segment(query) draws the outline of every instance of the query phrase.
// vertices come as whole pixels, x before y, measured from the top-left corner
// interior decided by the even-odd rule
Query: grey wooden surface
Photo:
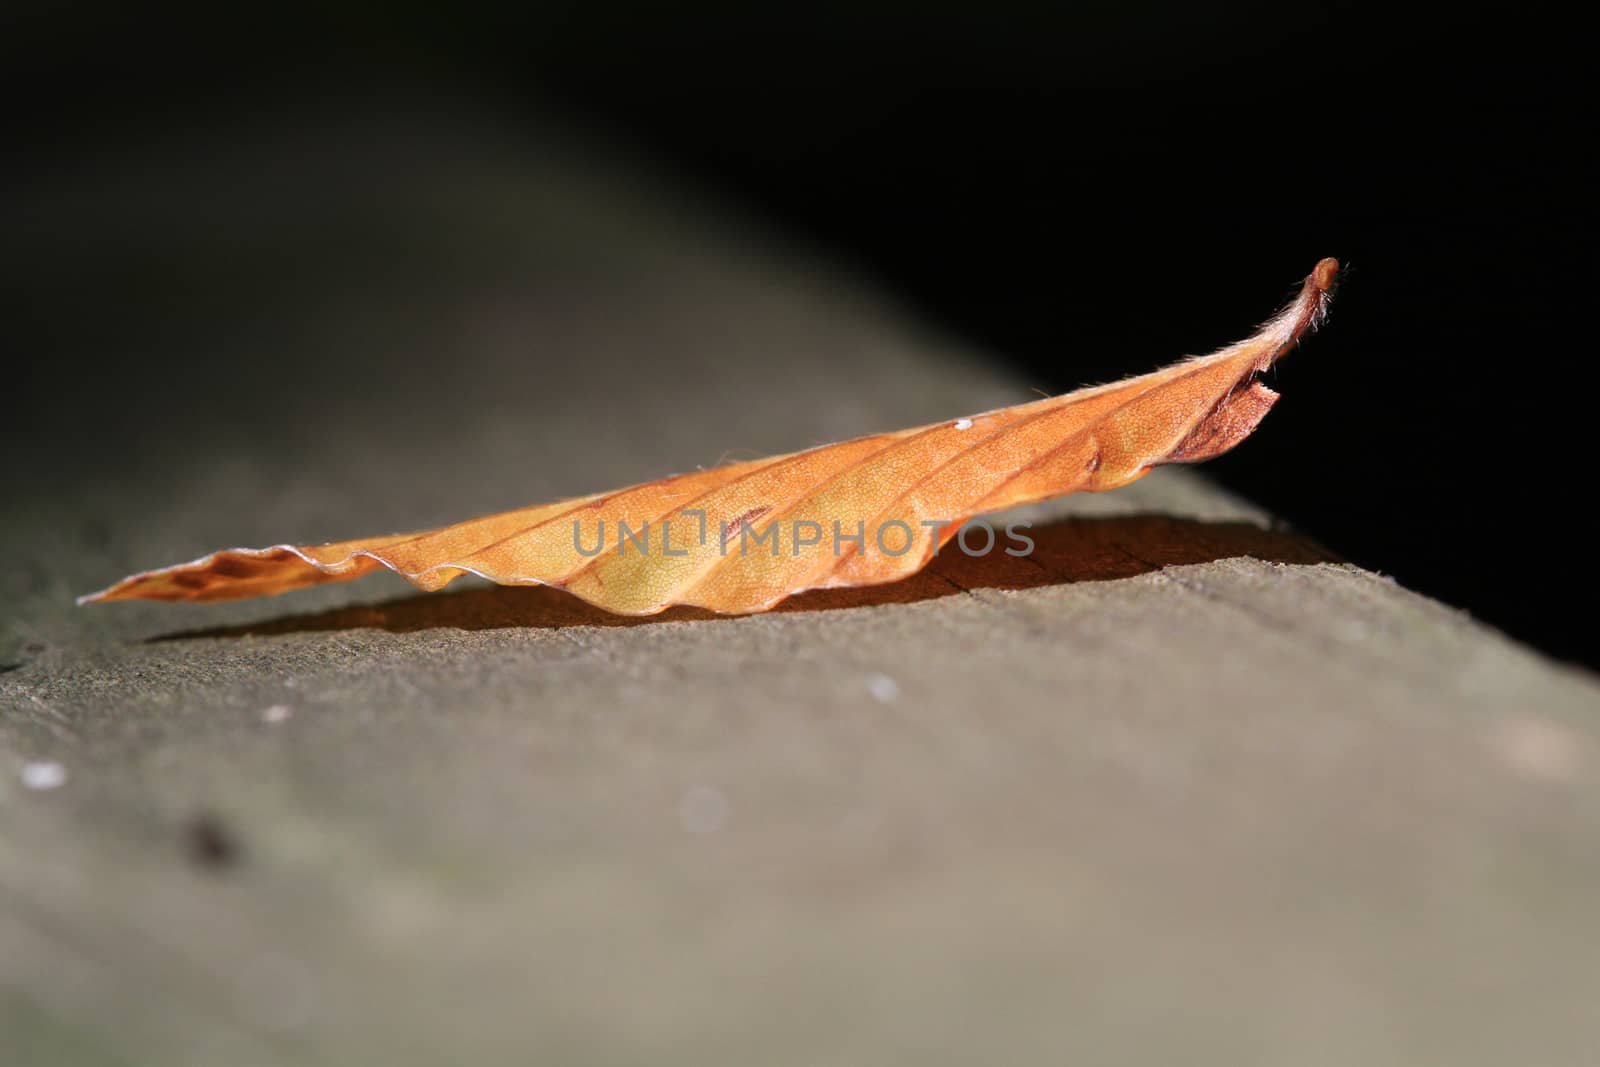
[[[209,609],[139,604],[77,610],[70,598],[129,572],[226,545],[337,538],[446,522],[483,512],[1026,399],[1030,388],[804,249],[591,149],[437,115],[299,120],[119,153],[49,175],[9,201],[10,284],[26,283],[59,344],[14,405],[0,568],[0,1064],[836,1063],[1587,1064],[1600,1059],[1600,687],[1438,604],[1333,558],[1187,471],[1163,471],[1128,489],[1042,508],[1031,560],[945,558],[912,582],[862,594],[811,595],[765,617],[611,619],[555,593],[471,585],[426,598],[392,578]],[[72,354],[110,352],[93,376],[74,372]],[[1179,353],[1143,353],[1132,372]]]

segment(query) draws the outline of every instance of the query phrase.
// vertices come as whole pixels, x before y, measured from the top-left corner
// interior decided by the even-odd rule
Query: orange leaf
[[[436,590],[462,574],[473,573],[505,585],[555,585],[611,612],[639,615],[686,603],[729,614],[761,611],[804,589],[881,584],[915,574],[971,517],[1078,491],[1101,491],[1125,485],[1162,463],[1196,462],[1222,454],[1249,435],[1278,397],[1257,378],[1325,315],[1339,264],[1326,258],[1319,262],[1294,301],[1249,339],[1216,352],[1120,382],[941,423],[673,477],[625,489],[476,519],[433,531],[318,545],[224,550],[188,563],[134,575],[79,603],[126,599],[222,601],[352,579],[385,566],[424,590]]]

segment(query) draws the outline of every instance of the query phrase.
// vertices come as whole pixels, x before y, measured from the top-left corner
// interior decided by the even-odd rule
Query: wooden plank
[[[331,125],[248,139],[204,159],[138,159],[35,207],[16,259],[38,265],[47,307],[55,243],[72,235],[104,257],[170,258],[195,290],[174,319],[108,298],[102,332],[149,359],[101,384],[46,380],[27,405],[37,424],[72,425],[85,445],[40,456],[21,473],[0,536],[5,575],[0,684],[0,1063],[864,1062],[1581,1063],[1600,1042],[1594,901],[1600,886],[1600,687],[1439,605],[1347,564],[1184,470],[1038,510],[1030,559],[948,553],[917,580],[875,591],[811,594],[765,617],[615,619],[550,591],[473,587],[422,598],[391,578],[235,606],[74,609],[69,598],[127,572],[231,544],[349,536],[428,524],[713,463],[1022,400],[1029,386],[920,326],[856,280],[792,255],[696,203],[547,142],[521,149],[460,122],[359,138]],[[234,293],[240,246],[287,274],[253,306]],[[285,157],[298,166],[270,189],[240,180]]]

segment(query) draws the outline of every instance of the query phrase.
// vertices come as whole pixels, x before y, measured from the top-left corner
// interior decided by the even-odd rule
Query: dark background
[[[1249,443],[1207,471],[1345,554],[1563,657],[1600,663],[1589,617],[1594,598],[1588,460],[1593,144],[1581,39],[1521,9],[1369,13],[1341,4],[1248,4],[1208,13],[1199,5],[1100,3],[1046,6],[995,0],[963,7],[878,2],[819,6],[506,4],[453,13],[419,5],[357,5],[318,15],[177,10],[159,16],[98,4],[36,6],[0,17],[12,173],[40,172],[98,144],[174,136],[337,86],[473,99],[511,119],[556,108],[653,157],[873,277],[924,316],[1010,359],[1040,386],[1055,391],[1121,376],[1240,338],[1324,255],[1351,265],[1329,327],[1280,367],[1281,404]],[[20,317],[7,330],[25,359],[8,405],[15,426],[26,422],[29,361],[49,353]]]

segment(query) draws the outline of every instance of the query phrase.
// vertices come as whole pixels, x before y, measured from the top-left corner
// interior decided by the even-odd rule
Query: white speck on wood
[[[702,834],[715,833],[725,825],[730,813],[729,801],[720,790],[709,786],[697,785],[685,790],[679,804],[678,813],[683,826],[691,833]]]
[[[900,687],[894,678],[882,673],[878,673],[871,676],[867,682],[868,689],[874,699],[883,704],[891,703],[898,699],[900,692]]]
[[[23,787],[32,790],[51,790],[64,785],[67,779],[66,769],[61,763],[53,761],[30,761],[23,765],[20,776]]]

